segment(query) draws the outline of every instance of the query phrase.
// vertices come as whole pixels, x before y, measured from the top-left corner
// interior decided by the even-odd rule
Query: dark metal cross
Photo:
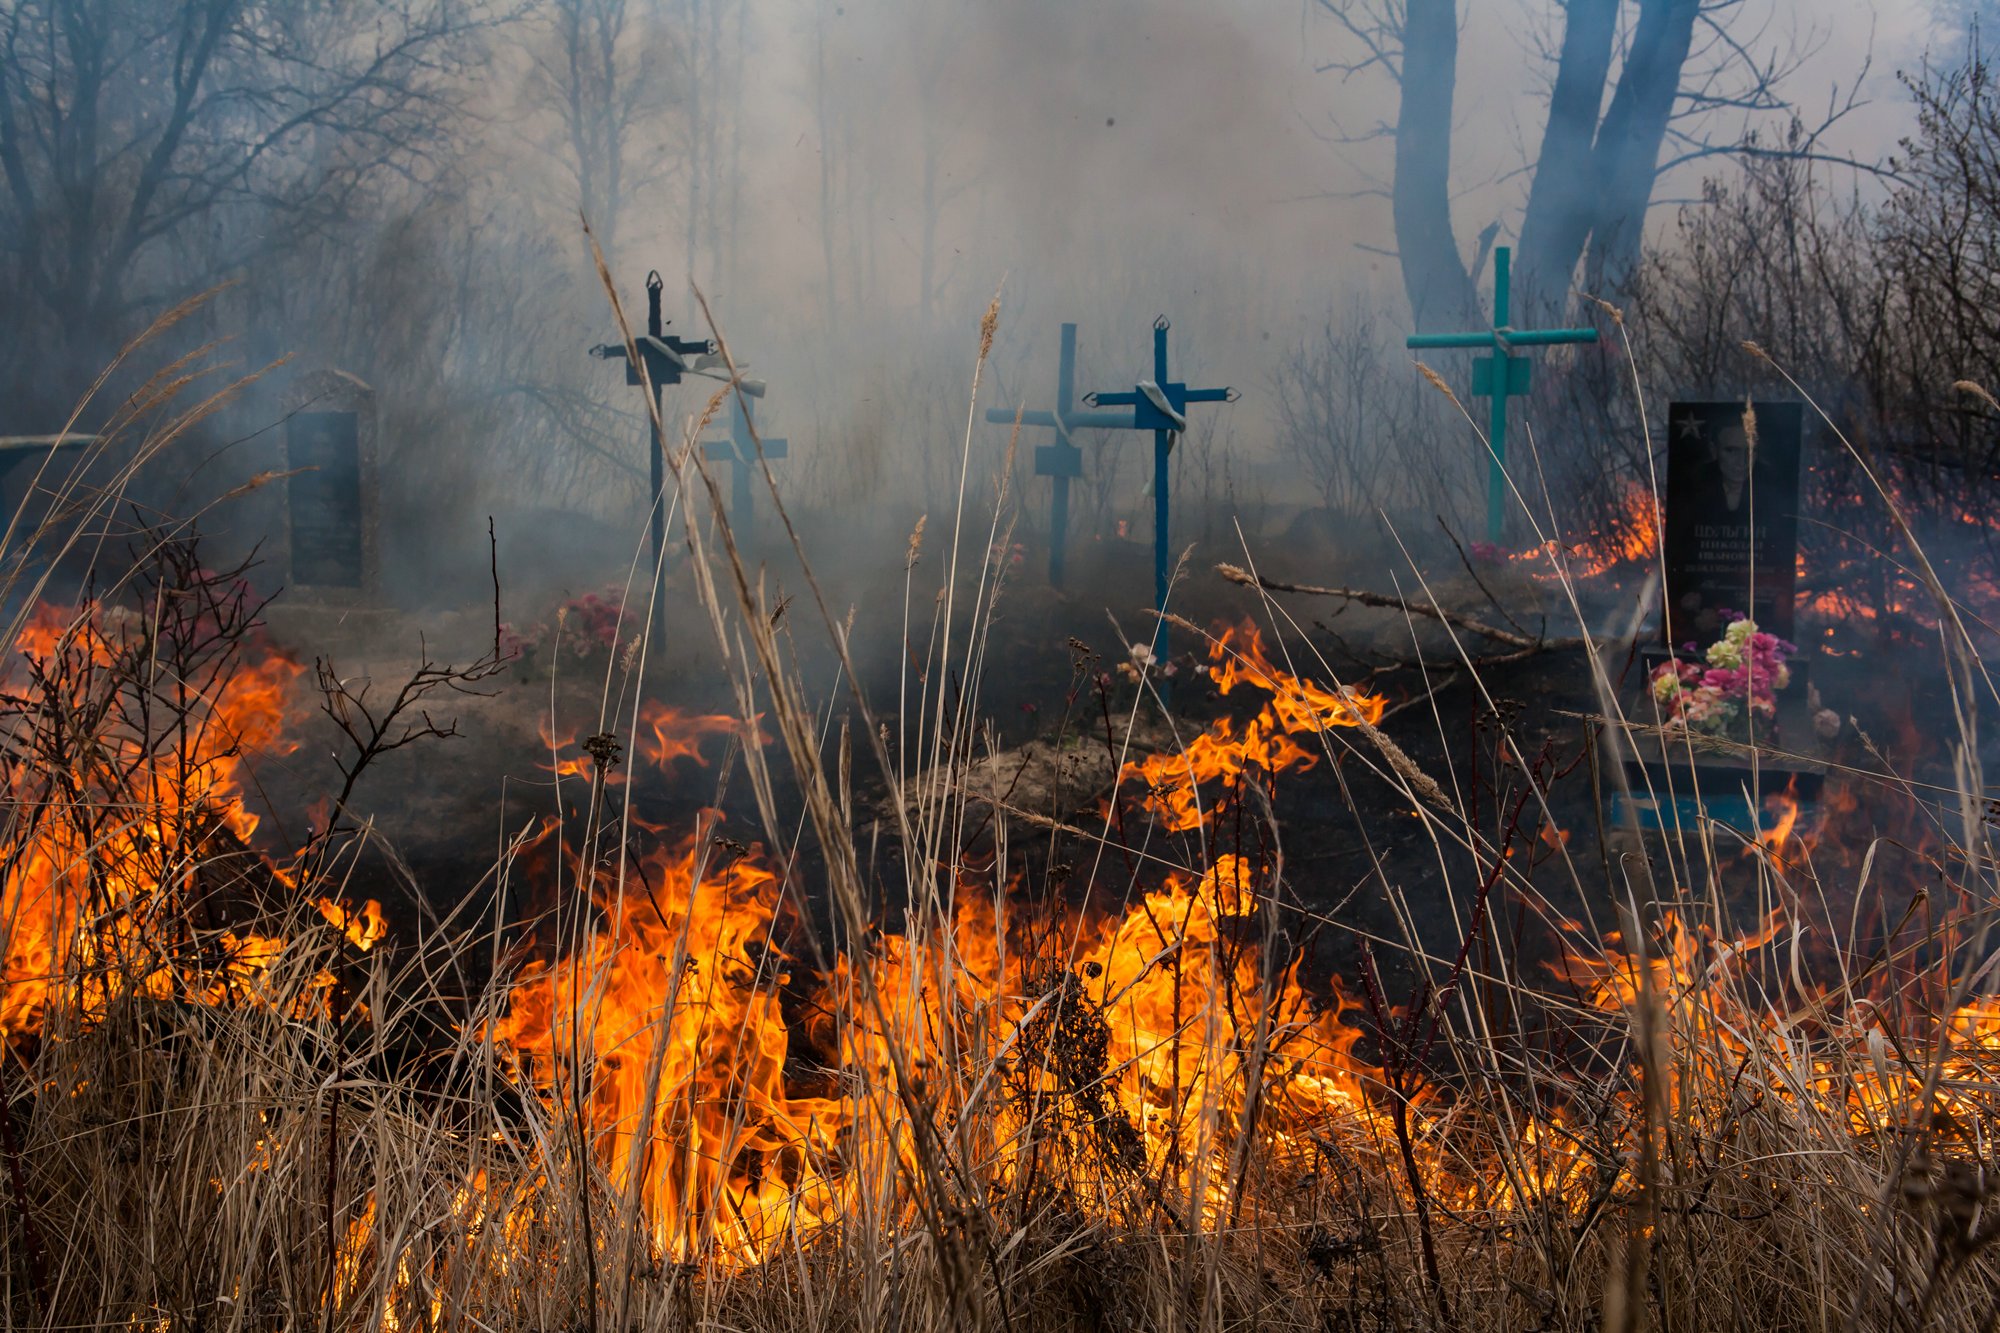
[[[1490,468],[1487,519],[1487,541],[1498,544],[1503,538],[1507,478],[1505,473],[1508,398],[1528,394],[1532,383],[1533,364],[1528,358],[1512,355],[1513,348],[1594,343],[1600,338],[1596,329],[1584,328],[1521,330],[1511,328],[1510,247],[1499,247],[1494,251],[1495,271],[1493,326],[1489,331],[1411,335],[1405,345],[1412,349],[1493,348],[1495,354],[1474,359],[1470,395],[1490,398],[1489,437]]]
[[[1061,587],[1065,576],[1070,482],[1082,476],[1082,451],[1072,440],[1072,432],[1080,429],[1129,427],[1130,421],[1126,413],[1078,410],[1075,397],[1076,323],[1061,324],[1058,388],[1055,409],[1017,412],[989,408],[985,418],[990,423],[1052,428],[1055,436],[1053,443],[1035,448],[1035,474],[1052,478],[1051,536],[1049,575],[1051,584]]]
[[[785,459],[788,455],[788,439],[755,435],[748,409],[749,399],[731,392],[731,432],[729,441],[708,441],[702,446],[709,461],[730,463],[732,467],[732,524],[739,549],[750,550],[754,544],[753,469],[757,467],[760,443],[764,460]]]
[[[1156,609],[1165,613],[1170,573],[1169,526],[1169,456],[1175,440],[1186,428],[1186,407],[1192,403],[1236,401],[1237,395],[1231,388],[1191,389],[1184,383],[1170,381],[1168,366],[1168,320],[1163,316],[1155,321],[1153,337],[1154,378],[1139,380],[1131,392],[1093,393],[1083,400],[1091,407],[1129,406],[1134,410],[1130,419],[1117,422],[1123,428],[1154,431],[1154,501]],[[1166,621],[1157,619],[1152,647],[1155,660],[1163,664],[1167,656]]]
[[[688,357],[713,354],[715,349],[711,340],[689,340],[665,334],[662,313],[663,280],[657,269],[647,274],[648,319],[647,334],[633,340],[644,368],[631,360],[624,342],[593,346],[589,354],[600,359],[626,361],[626,384],[639,385],[651,382],[655,410],[649,423],[651,504],[650,527],[654,576],[651,599],[654,629],[663,641],[664,601],[659,584],[664,572],[665,489],[662,399],[665,387],[680,383],[684,374],[692,369]]]

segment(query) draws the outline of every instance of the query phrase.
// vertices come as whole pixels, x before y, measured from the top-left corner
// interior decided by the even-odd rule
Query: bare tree
[[[1450,507],[1471,469],[1461,460],[1437,456],[1440,441],[1450,448],[1462,444],[1448,424],[1434,421],[1437,396],[1408,372],[1407,357],[1389,355],[1387,332],[1375,314],[1358,306],[1339,321],[1330,319],[1281,362],[1272,382],[1282,446],[1294,457],[1329,511],[1356,520],[1366,519],[1376,507],[1406,504],[1420,491],[1427,500]]]
[[[355,0],[340,4],[299,4],[268,0],[0,0],[0,254],[17,313],[16,336],[36,326],[42,351],[61,350],[80,371],[91,370],[136,316],[230,277],[308,233],[347,219],[370,189],[388,177],[421,177],[438,169],[453,112],[447,86],[495,15],[484,0]]]
[[[1637,265],[1644,222],[1662,174],[1702,157],[1787,155],[1811,160],[1842,159],[1823,145],[1826,133],[1858,107],[1859,77],[1845,94],[1835,93],[1813,130],[1778,144],[1766,139],[1769,128],[1799,122],[1784,83],[1810,53],[1812,40],[1776,39],[1755,26],[1742,0],[1564,0],[1560,39],[1544,52],[1553,70],[1544,125],[1520,230],[1518,278],[1526,301],[1563,302],[1582,262],[1593,290],[1621,290]],[[1377,70],[1402,85],[1397,122],[1371,132],[1394,139],[1394,178],[1388,187],[1406,293],[1419,328],[1462,317],[1471,303],[1478,264],[1467,265],[1459,249],[1452,207],[1452,122],[1460,17],[1458,0],[1313,0],[1349,40],[1350,54],[1326,68],[1351,76]],[[1497,220],[1481,239],[1490,245]]]
[[[663,116],[673,99],[675,55],[662,25],[634,25],[626,0],[552,0],[546,13],[547,33],[535,51],[535,78],[559,115],[564,137],[563,166],[574,182],[576,208],[590,220],[607,255],[616,256],[616,235],[630,192],[652,182],[662,169],[661,143],[634,162],[634,137],[640,126]]]

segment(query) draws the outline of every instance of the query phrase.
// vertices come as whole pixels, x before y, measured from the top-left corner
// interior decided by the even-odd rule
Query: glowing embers
[[[1268,659],[1255,624],[1223,629],[1210,643],[1210,656],[1217,664],[1209,672],[1224,695],[1245,684],[1271,694],[1261,709],[1240,731],[1230,718],[1222,718],[1179,750],[1153,755],[1124,767],[1120,781],[1142,781],[1146,788],[1141,802],[1169,831],[1187,831],[1200,827],[1206,816],[1197,790],[1202,783],[1239,783],[1244,773],[1255,769],[1269,775],[1313,765],[1317,758],[1293,737],[1316,735],[1332,728],[1379,723],[1387,705],[1384,698],[1337,686],[1331,691],[1282,670]]]

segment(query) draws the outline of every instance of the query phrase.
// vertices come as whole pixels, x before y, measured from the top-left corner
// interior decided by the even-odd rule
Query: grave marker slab
[[[376,398],[371,388],[357,377],[340,371],[323,371],[301,379],[286,397],[286,456],[285,543],[289,586],[319,601],[358,604],[374,600],[379,590]]]
[[[1624,717],[1646,725],[1660,715],[1649,683],[1653,673],[1671,660],[1698,662],[1727,627],[1722,612],[1749,613],[1762,630],[1793,638],[1803,407],[1797,403],[1753,403],[1754,437],[1745,424],[1746,405],[1739,401],[1671,403],[1668,416],[1667,492],[1664,509],[1665,646],[1642,650],[1633,695],[1624,705]],[[1613,819],[1641,831],[1691,831],[1703,817],[1729,826],[1748,836],[1784,821],[1787,800],[1810,814],[1827,773],[1825,741],[1816,737],[1809,701],[1810,656],[1791,657],[1789,686],[1775,692],[1775,713],[1754,738],[1748,728],[1718,736],[1674,727],[1634,738],[1634,753],[1623,763],[1632,791],[1613,800]]]
[[[1764,630],[1793,639],[1803,406],[1795,402],[1753,403],[1755,447],[1745,423],[1745,405],[1740,402],[1675,402],[1669,407],[1667,488],[1663,534],[1667,643],[1674,648],[1692,642],[1705,647],[1723,632],[1723,610],[1747,612]]]

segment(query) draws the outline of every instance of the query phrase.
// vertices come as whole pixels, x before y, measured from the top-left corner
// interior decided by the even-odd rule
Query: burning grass
[[[1443,789],[1382,735],[1388,700],[1290,656],[1280,614],[1213,634],[1206,669],[1228,708],[1173,753],[1124,761],[1094,829],[1048,820],[1051,894],[1029,887],[1004,814],[948,779],[980,762],[967,698],[934,682],[979,679],[998,564],[973,572],[969,631],[942,598],[931,657],[892,720],[865,711],[830,754],[761,598],[729,551],[705,551],[735,584],[730,636],[736,715],[686,713],[633,694],[622,731],[551,745],[550,781],[580,793],[581,820],[546,821],[506,848],[486,896],[395,925],[339,891],[365,838],[333,808],[301,848],[282,847],[248,809],[249,756],[283,751],[318,679],[259,640],[248,594],[169,541],[119,595],[23,620],[7,677],[9,817],[0,844],[1,1297],[11,1323],[34,1327],[475,1329],[1980,1327],[1994,1316],[1993,1134],[2000,1101],[2000,1016],[1990,995],[1993,864],[1980,802],[1930,801],[1940,835],[1920,857],[1892,857],[1880,839],[1791,824],[1754,838],[1712,824],[1583,863],[1549,796],[1584,760],[1524,755],[1502,719],[1497,763],[1515,785],[1499,814],[1443,811]],[[1455,875],[1456,947],[1436,950],[1389,881],[1404,937],[1361,939],[1343,980],[1297,934],[1344,923],[1305,909],[1272,800],[1280,776],[1320,765],[1391,786]],[[711,811],[683,830],[638,820],[621,755],[690,773],[736,771],[768,811],[782,749],[813,838],[745,845]],[[864,875],[850,762],[876,758],[909,871],[896,883]],[[1887,895],[1891,862],[1925,876],[1903,916],[1863,929],[1863,905]],[[1544,891],[1549,873],[1571,875],[1608,930],[1561,920]],[[337,695],[321,706],[378,743],[414,732]],[[1104,730],[1111,750],[1152,704],[1150,675]],[[1560,944],[1546,965],[1518,947],[1526,920]],[[545,906],[529,939],[504,904]],[[928,777],[905,786],[890,735]]]

